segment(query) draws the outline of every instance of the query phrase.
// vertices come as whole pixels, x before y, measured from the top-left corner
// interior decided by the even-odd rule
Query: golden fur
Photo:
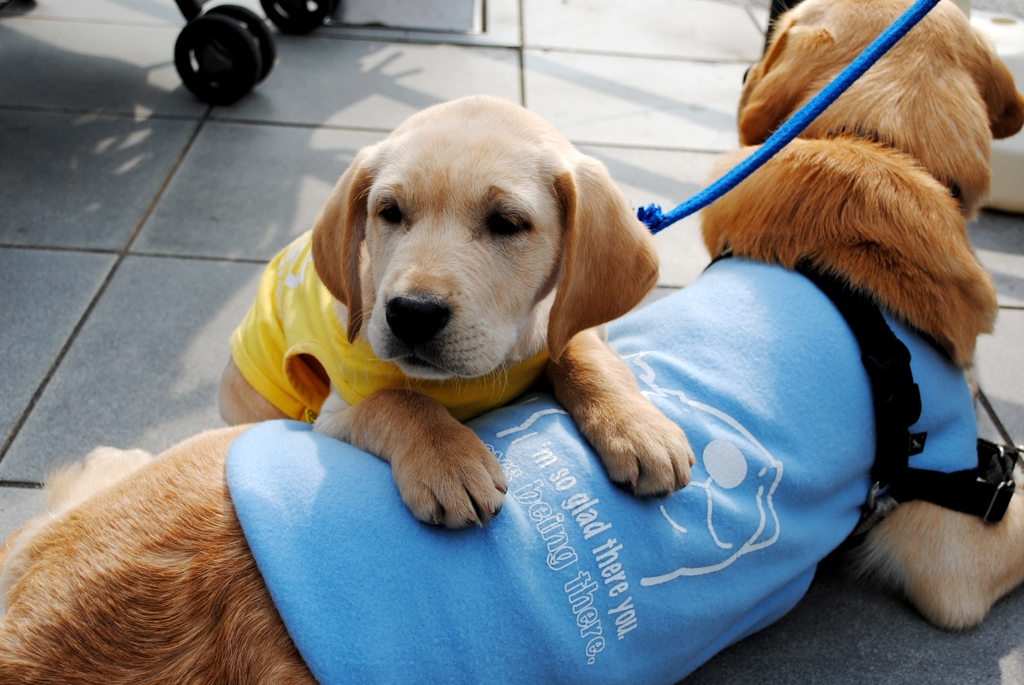
[[[545,120],[509,101],[474,96],[432,107],[414,115],[382,142],[361,150],[339,181],[313,228],[313,261],[320,278],[336,300],[350,340],[365,334],[378,358],[394,361],[407,376],[452,379],[477,377],[530,358],[547,347],[554,391],[598,450],[612,478],[641,495],[665,495],[688,483],[692,454],[683,433],[642,396],[636,384],[623,385],[624,365],[603,343],[572,345],[575,336],[629,312],[657,282],[657,259],[652,240],[601,163],[579,152]],[[502,470],[485,446],[434,401],[411,391],[384,390],[351,407],[333,389],[313,429],[371,451],[391,464],[402,498],[419,520],[455,527],[488,522],[501,507],[506,486]],[[391,331],[385,309],[392,298],[412,295],[445,303],[453,311],[430,366],[408,361],[409,350]],[[222,416],[232,424],[283,416],[257,394],[230,362],[220,385]],[[496,218],[528,227],[511,235],[494,235],[487,225]],[[560,371],[582,354],[588,355],[588,379]],[[616,393],[587,394],[582,387],[616,387]],[[397,209],[400,221],[388,220]]]
[[[226,450],[244,426],[202,434],[153,459],[143,454],[103,448],[50,479],[50,511],[13,534],[6,543],[7,557],[0,580],[0,598],[7,610],[0,620],[0,683],[40,683],[73,685],[194,683],[211,685],[256,683],[313,684],[314,680],[288,636],[251,555],[228,496],[224,472]]]
[[[6,613],[0,620],[0,682],[51,685],[73,683],[145,684],[188,682],[206,685],[314,682],[284,630],[247,548],[225,486],[224,462],[228,447],[244,426],[203,433],[156,458],[106,448],[49,479],[49,509],[8,539],[0,587]],[[895,148],[884,127],[867,137],[887,141],[888,146],[846,135],[804,139],[704,214],[706,235],[713,254],[727,244],[746,256],[790,264],[807,256],[878,294],[887,308],[942,340],[962,364],[969,363],[975,335],[989,327],[996,310],[991,285],[970,251],[960,209],[915,149]],[[918,502],[903,505],[872,532],[863,552],[863,563],[901,587],[927,618],[939,626],[962,629],[981,620],[995,600],[1024,577],[1024,499],[1017,495],[999,525]],[[566,344],[552,373],[560,398],[595,435],[590,438],[606,453],[628,448],[616,443],[626,423],[649,420],[639,404],[620,414],[606,396],[635,390],[635,382],[618,364],[607,364],[600,338],[587,331],[563,336]],[[936,22],[945,27],[933,45],[952,46],[961,57],[950,77],[978,79],[968,93],[986,108],[965,116],[955,98],[936,96],[935,106],[950,116],[980,118],[1000,136],[1020,127],[1021,99],[1000,75],[999,63],[949,6],[941,6]],[[386,452],[410,439],[402,420],[423,413],[419,439],[469,447],[475,440],[462,425],[440,429],[419,395],[397,391],[356,406],[394,414],[379,424],[356,420],[357,439]],[[743,102],[773,104],[765,83],[774,68],[812,70],[813,56],[777,48],[811,17],[846,16],[853,25],[870,20],[857,0],[809,1],[784,19],[767,62],[754,69]],[[924,145],[968,148],[954,178],[984,177],[985,145],[956,138],[926,139]],[[395,471],[418,479],[418,469],[436,469],[438,462],[415,461]],[[840,22],[827,38],[852,54]],[[844,111],[852,128],[859,114],[840,101],[834,120]],[[903,2],[879,0],[871,5],[891,14]],[[914,80],[910,70],[895,70],[893,79]],[[964,213],[975,211],[965,190]],[[628,482],[636,472],[626,469],[618,476]],[[566,204],[568,186],[554,192]],[[442,467],[461,468],[456,458]],[[929,120],[915,122],[927,133]]]
[[[991,138],[1014,134],[1024,124],[1024,103],[1007,68],[954,4],[944,0],[804,133],[722,200],[703,211],[703,231],[707,247],[713,256],[730,247],[736,255],[792,267],[806,258],[875,297],[884,309],[935,338],[965,370],[972,364],[977,336],[992,331],[998,308],[995,289],[969,243],[965,219],[974,216],[988,191]],[[1018,493],[1001,524],[992,524],[924,502],[905,503],[873,530],[860,552],[860,564],[905,592],[913,604],[935,625],[962,629],[980,621],[997,598],[1024,580],[1024,503]],[[806,102],[911,4],[908,0],[808,0],[780,18],[764,59],[750,70],[739,106],[740,141],[747,145],[761,144],[779,124]],[[726,156],[719,166],[720,174],[753,151],[749,147]],[[952,197],[951,186],[962,191],[960,203]]]

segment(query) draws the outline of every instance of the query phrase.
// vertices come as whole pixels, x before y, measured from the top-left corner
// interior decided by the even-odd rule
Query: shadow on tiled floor
[[[230,333],[248,306],[262,263],[309,225],[340,173],[360,147],[375,141],[413,112],[438,101],[472,93],[489,93],[524,103],[553,122],[587,152],[604,161],[635,205],[657,202],[669,207],[698,191],[716,155],[737,145],[734,114],[743,71],[760,53],[768,0],[670,0],[553,2],[545,0],[488,0],[488,33],[471,37],[328,26],[307,37],[278,36],[279,64],[252,95],[232,107],[209,108],[181,87],[171,56],[182,21],[170,0],[44,0],[9,5],[0,14],[0,319],[0,536],[21,524],[41,503],[38,485],[47,471],[103,443],[158,451],[199,430],[221,425],[214,396]],[[799,608],[780,623],[723,653],[689,679],[696,683],[1024,682],[1024,639],[1018,632],[1024,597],[1019,591],[1000,604],[984,626],[963,636],[936,632],[891,595],[850,583],[841,563],[829,562]],[[1024,218],[989,212],[971,230],[980,255],[997,280],[1003,309],[996,332],[980,344],[979,371],[983,386],[1019,441],[1024,432]],[[691,283],[708,261],[693,217],[658,236],[664,290]]]

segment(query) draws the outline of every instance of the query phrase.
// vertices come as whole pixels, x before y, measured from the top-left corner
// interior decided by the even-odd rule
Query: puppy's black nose
[[[448,323],[451,313],[448,307],[435,301],[415,299],[404,297],[394,297],[388,303],[386,309],[386,319],[389,327],[396,337],[411,345],[421,344],[432,340]]]

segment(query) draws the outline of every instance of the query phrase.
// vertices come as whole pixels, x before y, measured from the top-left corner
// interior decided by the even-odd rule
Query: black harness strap
[[[949,473],[909,468],[909,457],[924,451],[926,433],[911,434],[909,429],[921,416],[921,400],[919,388],[913,379],[909,351],[890,329],[874,300],[855,291],[840,279],[804,261],[795,269],[814,283],[833,303],[844,318],[857,340],[865,369],[871,382],[877,434],[876,453],[872,474],[875,484],[864,518],[875,518],[875,494],[880,492],[898,502],[925,500],[943,507],[996,522],[1002,519],[1014,491],[1013,471],[1020,451],[1012,446],[1004,447],[978,439],[978,468]]]
[[[978,468],[949,473],[917,469],[908,469],[904,477],[893,481],[887,493],[898,502],[922,499],[946,508],[977,516],[987,521],[999,522],[1005,513],[1015,488],[1012,473],[1016,460],[1015,450],[1011,450],[979,438],[978,445]]]
[[[804,262],[797,265],[796,270],[814,283],[833,303],[846,321],[860,346],[862,362],[871,382],[876,426],[876,456],[872,472],[873,480],[885,487],[897,480],[908,468],[909,456],[922,452],[926,435],[911,436],[908,428],[919,420],[922,408],[919,388],[913,379],[910,365],[911,355],[906,346],[896,337],[873,301],[849,288],[843,281]]]
[[[910,468],[909,458],[924,451],[927,433],[911,434],[909,428],[919,420],[922,407],[919,387],[913,380],[910,352],[892,331],[874,300],[854,290],[842,279],[819,269],[805,259],[794,269],[805,276],[825,294],[841,314],[857,340],[863,364],[870,380],[876,425],[876,454],[871,476],[874,484],[855,536],[869,529],[903,501],[923,500],[991,522],[1001,521],[1014,492],[1013,471],[1024,450],[1014,445],[993,415],[1007,445],[1002,446],[980,438],[977,442],[978,467],[950,473]],[[730,247],[713,259],[712,263],[734,256]],[[922,333],[922,337],[942,354],[946,354],[935,340]]]

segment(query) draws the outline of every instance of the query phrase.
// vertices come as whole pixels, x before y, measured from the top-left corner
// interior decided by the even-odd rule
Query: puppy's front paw
[[[376,455],[391,464],[394,479],[404,501],[416,518],[427,523],[455,528],[487,524],[501,509],[507,489],[505,476],[498,461],[473,431],[457,421],[435,400],[411,390],[386,389],[378,391],[355,406],[342,405],[342,400],[333,392],[323,406],[314,427],[314,431],[342,440]]]
[[[463,528],[475,525],[485,525],[500,512],[507,489],[506,478],[497,460],[474,433],[463,425],[456,425],[443,436],[438,436],[429,443],[392,460],[393,475],[404,502],[418,519],[425,522],[450,528]]]
[[[691,467],[695,462],[692,449],[683,431],[646,400],[627,409],[623,407],[607,416],[605,421],[592,423],[585,433],[587,438],[599,453],[611,479],[637,495],[663,497],[687,485],[691,479]]]

